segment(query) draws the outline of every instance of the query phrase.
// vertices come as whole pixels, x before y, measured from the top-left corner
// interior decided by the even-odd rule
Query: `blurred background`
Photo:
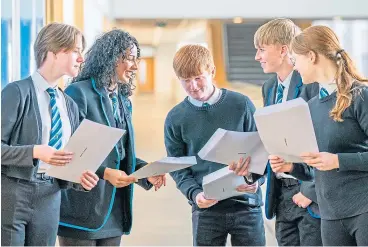
[[[190,43],[202,44],[212,51],[217,69],[215,78],[217,86],[234,90],[248,95],[259,108],[262,103],[260,85],[272,75],[263,73],[259,63],[254,60],[255,50],[253,43],[253,35],[258,27],[273,18],[282,17],[290,18],[303,29],[312,25],[320,24],[329,26],[336,31],[345,50],[351,54],[361,72],[368,77],[368,1],[364,0],[277,0],[250,1],[232,0],[223,1],[217,0],[136,0],[132,1],[120,0],[1,0],[1,88],[12,81],[21,79],[30,75],[35,69],[35,62],[33,58],[33,43],[38,32],[43,26],[51,22],[61,22],[75,25],[85,34],[88,49],[99,35],[114,28],[121,28],[131,33],[140,42],[142,58],[136,82],[137,87],[132,98],[134,106],[134,118],[138,156],[148,161],[160,159],[166,155],[163,139],[163,125],[167,112],[186,96],[172,70],[172,60],[175,53],[181,46]],[[191,245],[191,209],[185,198],[175,187],[174,181],[169,178],[168,185],[157,192],[151,191],[146,192],[137,186],[135,190],[133,226],[131,235],[123,237],[122,245]],[[267,245],[277,245],[274,236],[274,221],[265,220]],[[65,78],[59,82],[63,88],[71,79]]]

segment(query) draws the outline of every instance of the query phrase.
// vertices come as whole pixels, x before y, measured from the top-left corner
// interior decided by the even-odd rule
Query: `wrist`
[[[109,181],[110,176],[111,172],[112,169],[110,168],[105,168],[104,172],[103,179]]]
[[[33,159],[39,159],[39,149],[40,145],[35,145],[33,148]]]

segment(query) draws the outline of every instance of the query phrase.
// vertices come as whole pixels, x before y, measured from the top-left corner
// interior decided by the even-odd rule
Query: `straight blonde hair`
[[[316,55],[317,62],[319,56],[323,56],[332,61],[336,64],[337,72],[335,78],[337,85],[337,100],[335,105],[330,114],[334,121],[343,122],[342,113],[351,105],[354,87],[352,83],[356,82],[359,84],[368,85],[368,79],[363,77],[359,72],[348,53],[342,49],[338,37],[333,31],[333,30],[326,26],[313,26],[306,29],[293,40],[292,45],[292,49],[296,54],[305,55],[311,51]]]
[[[254,36],[254,44],[256,48],[258,48],[264,45],[274,45],[278,44],[281,45],[285,45],[289,48],[294,37],[301,32],[300,28],[292,21],[289,19],[282,18],[278,18],[270,21],[260,27],[256,32]]]
[[[191,44],[193,45],[186,45],[180,48],[176,53],[173,60],[173,68],[177,76],[183,78],[188,78],[199,75],[205,71],[211,72],[210,71],[215,68],[213,58],[210,51],[205,47],[201,45]]]
[[[86,44],[85,39],[81,31],[75,27],[67,24],[59,23],[50,23],[41,29],[36,38],[34,45],[34,51],[36,62],[37,68],[41,67],[45,60],[48,52],[59,53],[57,52],[63,51],[67,52],[73,50],[75,46],[78,35],[82,37],[82,49],[84,50]]]

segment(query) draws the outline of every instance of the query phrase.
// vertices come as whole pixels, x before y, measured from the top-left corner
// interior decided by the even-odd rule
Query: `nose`
[[[195,79],[192,79],[189,84],[192,91],[193,90],[197,88],[197,83]]]
[[[78,64],[79,63],[82,63],[84,60],[83,56],[81,54],[77,59]]]
[[[255,55],[255,59],[256,61],[260,61],[261,58],[259,54],[259,53],[258,49]]]

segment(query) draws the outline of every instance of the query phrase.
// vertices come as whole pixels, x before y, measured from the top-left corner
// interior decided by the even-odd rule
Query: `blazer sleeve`
[[[19,87],[16,83],[10,83],[1,91],[1,165],[23,167],[34,167],[36,163],[33,157],[33,151],[34,145],[10,145],[11,137],[13,133],[15,127],[21,120],[22,122],[21,116],[24,104],[24,99],[21,94]]]

